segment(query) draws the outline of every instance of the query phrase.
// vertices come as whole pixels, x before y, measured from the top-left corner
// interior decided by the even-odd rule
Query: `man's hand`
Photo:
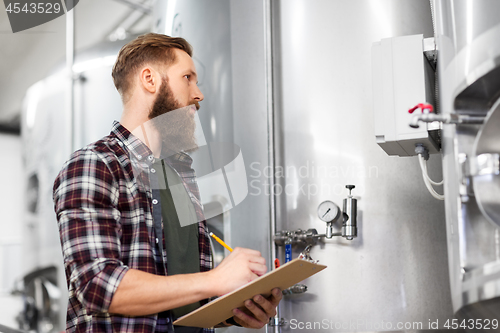
[[[210,274],[210,283],[216,295],[223,295],[232,291],[255,279],[259,276],[265,274],[267,270],[266,261],[261,255],[259,251],[245,248],[239,248],[237,247],[214,269],[208,273]]]
[[[252,300],[245,301],[246,309],[243,311],[239,309],[233,309],[234,320],[243,327],[259,329],[266,325],[269,322],[270,318],[276,316],[276,308],[282,298],[282,294],[280,289],[276,288],[272,290],[272,294],[267,299],[260,295],[254,296]]]
[[[212,284],[218,295],[222,295],[232,291],[262,275],[267,271],[265,260],[258,251],[242,248],[235,248],[231,254],[227,257],[214,269],[210,271]],[[280,288],[274,288],[270,297],[266,298],[261,295],[255,295],[252,300],[248,300],[244,302],[246,309],[242,310],[238,309],[233,309],[233,317],[236,323],[244,327],[251,328],[261,328],[267,324],[270,318],[276,316],[276,308],[282,298],[282,294]]]

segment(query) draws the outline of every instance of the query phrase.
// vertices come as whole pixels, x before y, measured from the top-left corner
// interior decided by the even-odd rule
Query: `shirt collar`
[[[190,156],[186,153],[181,151],[181,152],[174,153],[176,152],[164,153],[162,150],[162,154],[161,157],[172,167],[177,170],[181,170],[190,169],[193,161],[192,157]]]
[[[111,129],[111,133],[115,135],[122,144],[125,145],[137,160],[146,162],[147,164],[151,165],[155,160],[153,153],[149,147],[145,143],[135,136],[127,129],[117,121],[115,120]],[[192,164],[193,160],[186,152],[177,152],[177,153],[163,149],[161,153],[160,158],[165,160],[168,164],[177,169],[180,168],[190,168]]]
[[[148,146],[117,121],[114,121],[112,126],[111,133],[115,135],[119,141],[119,145],[124,145],[138,161],[144,161],[149,164],[154,160],[153,153]]]

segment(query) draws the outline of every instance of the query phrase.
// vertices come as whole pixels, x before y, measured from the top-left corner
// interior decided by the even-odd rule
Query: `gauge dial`
[[[332,222],[338,219],[340,215],[340,209],[336,204],[331,201],[323,201],[318,207],[318,216],[322,221],[327,222]]]

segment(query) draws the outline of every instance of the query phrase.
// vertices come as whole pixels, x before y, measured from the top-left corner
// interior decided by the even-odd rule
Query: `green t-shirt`
[[[192,202],[178,174],[167,164],[163,160],[157,159],[154,163],[156,170],[162,170],[162,174],[165,178],[166,189],[160,189],[161,206],[167,258],[167,274],[170,275],[195,273],[200,272],[199,244],[198,239],[199,235],[197,219]],[[171,310],[175,319],[196,309],[201,306],[200,301]],[[181,226],[178,215],[188,216],[191,223],[185,226]],[[173,192],[175,196],[175,205],[172,195]]]

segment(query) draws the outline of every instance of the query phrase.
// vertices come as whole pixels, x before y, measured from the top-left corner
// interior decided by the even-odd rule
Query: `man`
[[[191,46],[183,39],[152,33],[140,37],[124,46],[119,54],[112,73],[115,85],[123,100],[123,112],[120,122],[115,122],[109,135],[73,153],[60,172],[54,183],[54,197],[69,292],[67,319],[67,332],[169,332],[173,330],[172,323],[185,306],[192,309],[206,302],[208,298],[225,294],[256,278],[266,272],[265,259],[256,250],[237,248],[215,268],[211,270],[211,257],[207,231],[202,212],[190,157],[183,150],[193,149],[193,113],[204,97],[197,86],[197,73],[193,62]],[[282,297],[279,289],[274,289],[272,295],[267,299],[259,295],[245,302],[246,310],[233,309],[233,318],[219,325],[224,326],[234,324],[251,328],[262,328],[275,313],[275,309]],[[180,227],[172,205],[172,195],[167,186],[162,188],[153,185],[162,180],[170,184],[173,178],[158,176],[157,168],[162,168],[184,186],[186,197],[191,198],[190,205],[199,221],[191,226]],[[172,119],[170,124],[160,121],[155,119]],[[178,233],[181,237],[172,237],[171,233]],[[189,246],[178,240],[185,239]],[[186,331],[176,327],[176,331]]]

